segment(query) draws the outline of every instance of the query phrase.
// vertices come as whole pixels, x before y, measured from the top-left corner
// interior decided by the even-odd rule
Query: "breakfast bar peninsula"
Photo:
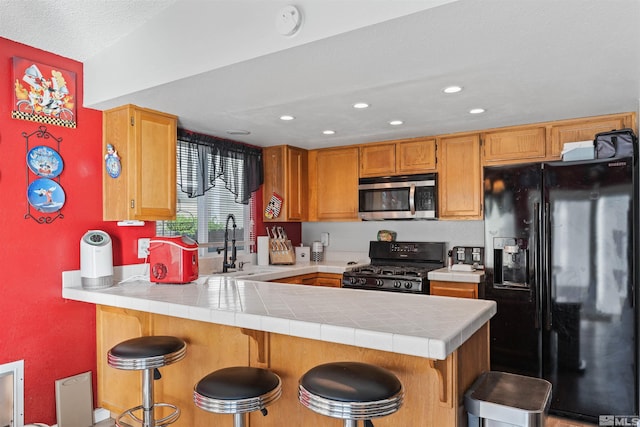
[[[185,285],[158,285],[142,280],[125,282],[102,290],[89,290],[81,288],[78,272],[64,272],[62,293],[64,298],[97,304],[97,403],[115,414],[140,404],[140,378],[138,372],[112,369],[106,363],[106,353],[113,345],[130,338],[148,335],[172,335],[184,339],[188,344],[186,358],[162,369],[162,379],[155,384],[156,401],[176,404],[183,412],[174,425],[180,427],[206,427],[230,424],[229,416],[207,413],[193,405],[193,387],[202,377],[219,368],[233,366],[253,366],[269,368],[283,378],[282,397],[269,408],[269,414],[251,413],[249,418],[250,427],[282,427],[287,426],[328,427],[340,425],[339,420],[319,415],[298,404],[297,392],[298,380],[306,371],[319,364],[335,361],[361,361],[389,369],[398,376],[405,388],[405,403],[396,414],[374,420],[376,427],[422,426],[427,427],[456,427],[467,423],[462,407],[464,393],[479,374],[489,369],[489,340],[488,321],[496,312],[495,302],[489,301],[264,282],[272,278],[257,277],[247,278],[213,275]]]

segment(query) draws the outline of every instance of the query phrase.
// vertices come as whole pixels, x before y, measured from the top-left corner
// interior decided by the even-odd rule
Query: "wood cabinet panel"
[[[477,283],[456,282],[438,281],[430,281],[430,294],[433,295],[477,299],[479,296],[478,287]]]
[[[543,125],[542,127],[537,127],[490,132],[483,134],[483,156],[484,164],[501,164],[530,161],[541,161],[545,160],[546,154],[546,129]]]
[[[105,169],[103,173],[103,219],[108,221],[115,220],[165,220],[176,219],[176,169],[177,117],[175,116],[131,105],[127,105],[103,112],[103,152],[106,152],[107,143],[113,145],[120,158],[122,169],[120,175],[115,178],[111,177]]]
[[[554,158],[560,159],[564,143],[588,140],[593,140],[597,133],[604,132],[616,129],[629,128],[636,129],[634,114],[630,113],[620,114],[594,117],[574,120],[570,120],[559,122],[551,126],[550,150],[550,155]]]
[[[342,274],[322,273],[308,273],[310,274],[292,276],[280,279],[271,280],[274,282],[281,283],[298,284],[316,286],[341,287],[342,278]]]
[[[282,222],[295,221],[306,221],[308,214],[308,156],[306,150],[295,147],[282,145],[263,148],[264,175],[263,194],[263,213],[266,208],[274,192],[284,198],[279,217],[273,219],[263,218],[265,222],[272,221]]]
[[[436,140],[433,138],[429,139],[419,138],[417,139],[406,140],[397,142],[396,155],[397,171],[401,174],[418,174],[436,171]]]
[[[480,139],[478,134],[445,137],[438,140],[439,193],[439,204],[440,208],[439,217],[443,219],[482,219],[481,203],[482,191],[481,185],[480,148]]]
[[[396,171],[396,144],[371,144],[360,147],[360,177],[375,177],[393,175]]]
[[[315,150],[309,151],[310,185],[310,219],[317,221],[358,221],[358,190],[359,168],[358,164],[359,152],[358,147],[350,146],[346,147]]]
[[[433,138],[414,138],[402,140],[388,141],[388,143],[377,143],[362,145],[360,147],[360,177],[377,177],[410,174],[419,174],[433,172],[436,170],[436,140]]]
[[[342,275],[338,274],[318,273],[314,283],[315,286],[336,287],[338,288],[342,286]]]
[[[112,347],[125,340],[149,335],[151,331],[151,323],[149,314],[137,311],[101,306],[96,306],[96,313],[97,373],[97,398],[101,406],[116,414],[122,413],[127,409],[141,404],[140,390],[142,378],[139,372],[119,370],[107,365],[107,353]]]

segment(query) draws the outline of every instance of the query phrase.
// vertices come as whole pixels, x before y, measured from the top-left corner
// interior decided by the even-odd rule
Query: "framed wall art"
[[[72,128],[76,128],[76,74],[70,71],[18,57],[12,57],[13,83],[14,89],[12,115],[13,118]]]

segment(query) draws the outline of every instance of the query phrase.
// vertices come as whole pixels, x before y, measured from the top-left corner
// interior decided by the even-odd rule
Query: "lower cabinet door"
[[[477,299],[478,297],[478,284],[474,283],[455,282],[437,281],[430,281],[430,294],[432,295]]]

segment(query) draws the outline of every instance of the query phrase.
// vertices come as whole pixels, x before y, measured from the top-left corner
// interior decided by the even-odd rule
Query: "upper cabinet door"
[[[113,177],[103,170],[103,219],[107,221],[114,220],[173,220],[176,215],[176,173],[177,117],[172,115],[130,105],[127,105],[103,112],[103,152],[106,153],[107,144],[111,144],[115,149],[120,159],[121,171],[119,176]]]
[[[396,171],[400,174],[418,174],[436,171],[436,142],[435,138],[417,138],[408,140],[398,141],[396,147]]]
[[[360,177],[376,177],[394,175],[396,172],[396,146],[393,142],[389,144],[373,144],[360,146],[360,174],[359,172]]]
[[[589,140],[593,140],[597,133],[610,131],[616,129],[631,128],[635,128],[634,119],[634,115],[629,112],[624,114],[620,114],[564,121],[551,127],[551,140],[550,155],[557,159],[560,159],[564,143]]]
[[[546,129],[544,126],[515,129],[489,132],[483,134],[483,154],[484,164],[491,165],[533,161],[544,161],[546,157]]]
[[[310,193],[313,194],[311,204],[313,204],[313,220],[322,221],[351,221],[358,220],[358,147],[352,146],[348,147],[314,150],[310,152],[310,166],[311,174]]]
[[[478,134],[448,137],[438,139],[438,159],[439,173],[438,177],[439,205],[439,219],[482,219],[481,200],[482,194],[481,190],[480,139]]]
[[[264,175],[263,194],[263,213],[269,203],[273,193],[279,195],[283,200],[279,216],[271,219],[264,217],[264,221],[286,222],[290,221],[295,222],[306,221],[308,208],[307,193],[308,170],[307,165],[307,150],[295,147],[283,145],[263,148]]]
[[[377,177],[410,174],[418,174],[432,172],[436,171],[436,140],[433,138],[415,138],[411,139],[390,141],[386,143],[377,143],[362,145],[360,147],[360,177]]]

